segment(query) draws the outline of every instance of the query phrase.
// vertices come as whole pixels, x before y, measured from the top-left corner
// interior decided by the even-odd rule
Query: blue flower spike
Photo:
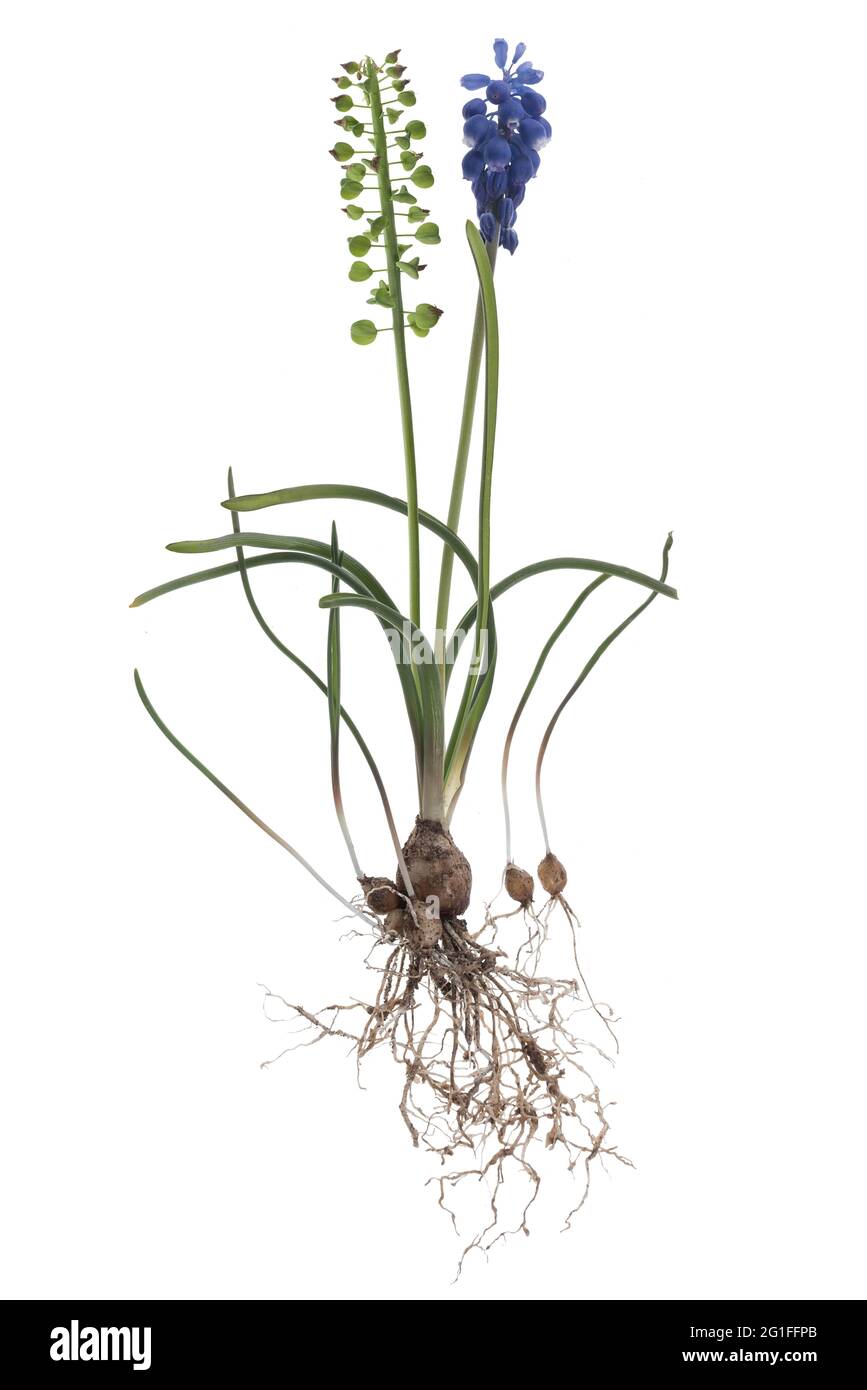
[[[499,38],[494,41],[494,58],[500,77],[471,72],[460,79],[465,91],[485,93],[466,102],[462,109],[464,143],[470,147],[462,162],[463,177],[471,183],[482,237],[487,242],[496,241],[512,255],[519,244],[515,228],[516,210],[524,200],[527,183],[536,176],[541,162],[539,151],[548,143],[553,129],[544,115],[547,106],[544,98],[536,89],[545,75],[529,61],[520,61],[527,49],[524,43],[517,44],[509,64],[507,40]]]

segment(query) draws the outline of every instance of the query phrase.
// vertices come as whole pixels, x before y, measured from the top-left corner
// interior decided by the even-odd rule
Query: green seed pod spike
[[[341,139],[330,153],[344,169],[340,189],[346,216],[355,223],[366,217],[368,230],[346,238],[352,262],[347,275],[353,283],[365,283],[382,267],[386,276],[368,296],[367,303],[390,312],[399,372],[406,329],[423,338],[440,316],[428,306],[405,312],[400,294],[403,276],[416,280],[425,266],[411,252],[413,244],[432,246],[440,243],[439,225],[429,219],[429,209],[419,207],[414,189],[431,188],[435,179],[429,165],[420,163],[422,152],[411,148],[411,142],[419,142],[428,134],[424,122],[406,114],[416,103],[416,94],[410,89],[405,66],[397,62],[400,50],[393,50],[380,65],[369,58],[358,64],[341,64],[341,71],[350,75],[353,92],[331,98],[341,114],[338,124],[358,142],[355,147]],[[367,346],[380,330],[369,320],[358,320],[351,328],[352,340]],[[385,266],[367,264],[373,250],[384,255]],[[409,516],[410,533],[417,529],[416,519]],[[348,78],[333,79],[342,89]],[[414,461],[407,460],[407,468],[414,471]],[[379,204],[370,208],[369,197]]]

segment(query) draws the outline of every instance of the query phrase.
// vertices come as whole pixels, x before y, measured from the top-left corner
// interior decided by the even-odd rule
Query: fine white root
[[[436,1157],[443,1171],[429,1180],[438,1187],[438,1201],[458,1230],[457,1215],[445,1199],[474,1181],[488,1190],[488,1219],[464,1248],[457,1273],[471,1250],[486,1253],[509,1234],[529,1233],[528,1216],[541,1186],[539,1155],[563,1153],[567,1171],[583,1178],[582,1194],[565,1219],[564,1230],[586,1199],[592,1163],[607,1156],[629,1163],[610,1142],[606,1107],[587,1065],[588,1057],[611,1062],[603,1048],[575,1034],[575,1019],[596,1014],[610,1031],[610,1013],[594,1003],[581,979],[537,975],[509,962],[504,951],[469,934],[463,920],[443,920],[439,942],[431,949],[417,950],[405,936],[379,929],[365,963],[379,977],[372,1002],[350,1001],[312,1011],[266,990],[264,1008],[269,1019],[293,1025],[292,1040],[277,1056],[331,1037],[347,1042],[359,1065],[373,1049],[387,1048],[403,1072],[399,1111],[414,1145]],[[501,1203],[509,1177],[522,1177],[529,1186],[517,1219],[508,1217]],[[536,960],[544,921],[531,910],[524,949]],[[285,1015],[277,1020],[271,1010],[281,1004]]]
[[[562,893],[557,893],[548,898],[541,910],[540,917],[542,924],[542,938],[539,944],[536,959],[541,951],[541,947],[548,934],[548,924],[555,907],[559,905],[565,915],[570,931],[573,963],[590,1005],[612,1039],[616,1053],[620,1050],[619,1043],[613,1024],[618,1021],[610,1004],[595,1001],[578,960],[577,932],[582,926],[576,914]]]

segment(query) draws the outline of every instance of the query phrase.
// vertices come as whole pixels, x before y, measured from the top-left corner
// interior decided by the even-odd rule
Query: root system
[[[418,897],[377,924],[366,964],[379,978],[372,1002],[352,1002],[312,1011],[267,991],[266,1013],[279,1001],[300,1026],[285,1051],[330,1037],[350,1040],[359,1065],[373,1050],[387,1049],[403,1073],[399,1112],[413,1143],[439,1160],[440,1172],[432,1178],[440,1202],[457,1228],[455,1190],[481,1184],[485,1197],[485,1217],[475,1216],[475,1233],[464,1247],[458,1272],[470,1250],[486,1251],[510,1233],[529,1233],[528,1216],[539,1192],[545,1155],[560,1155],[579,1186],[565,1220],[565,1228],[588,1194],[592,1165],[607,1158],[630,1164],[610,1141],[607,1108],[588,1066],[611,1060],[603,1048],[581,1036],[578,1028],[597,1014],[610,1026],[579,978],[557,978],[527,972],[510,963],[504,950],[469,933],[461,917],[437,919]],[[504,1201],[506,1192],[519,1191],[520,1201]]]

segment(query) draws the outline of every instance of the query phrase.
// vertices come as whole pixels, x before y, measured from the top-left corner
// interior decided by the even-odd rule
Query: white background
[[[2,983],[2,1276],[5,1295],[416,1299],[863,1296],[864,620],[867,22],[860,3],[637,3],[480,7],[261,3],[39,3],[3,5],[0,68],[4,521],[4,937]],[[669,527],[679,604],[659,600],[604,659],[554,736],[546,780],[554,846],[568,865],[586,972],[623,1015],[621,1063],[605,1080],[620,1145],[638,1167],[601,1174],[571,1235],[558,1234],[567,1180],[533,1226],[450,1284],[458,1247],[396,1113],[398,1075],[387,1059],[371,1066],[363,1092],[340,1046],[323,1045],[260,1071],[284,1036],[261,1018],[258,982],[314,1005],[367,989],[358,943],[343,941],[332,903],[162,740],[134,697],[133,664],[176,732],[346,891],[353,885],[329,800],[325,701],[263,640],[229,579],[129,612],[133,594],[197,564],[161,551],[169,539],[222,533],[226,467],[243,491],[325,479],[402,490],[390,341],[355,349],[347,325],[366,313],[364,287],[349,285],[330,102],[338,62],[402,44],[438,182],[426,199],[443,231],[419,295],[446,310],[436,333],[412,346],[423,505],[445,513],[474,290],[462,226],[472,201],[460,174],[460,73],[489,67],[494,26],[541,67],[555,136],[519,216],[520,251],[497,270],[504,357],[495,494],[494,575],[550,553],[595,555],[653,571]],[[503,856],[497,773],[503,730],[540,644],[577,590],[563,574],[527,585],[502,600],[499,682],[453,830],[475,865],[475,910],[495,890]],[[388,653],[374,623],[345,620],[345,701],[370,738],[407,831],[415,811],[408,741]],[[513,763],[517,858],[532,867],[541,853],[531,790],[536,743],[551,710],[596,642],[635,602],[612,582],[557,650],[522,725]],[[318,668],[325,663],[321,575],[282,567],[256,580],[273,624]],[[340,538],[402,595],[405,539],[400,519],[343,503]],[[347,744],[345,795],[366,868],[387,873],[393,862],[371,784]],[[326,536],[332,508],[265,513],[270,528]],[[428,621],[439,554],[424,544]]]

